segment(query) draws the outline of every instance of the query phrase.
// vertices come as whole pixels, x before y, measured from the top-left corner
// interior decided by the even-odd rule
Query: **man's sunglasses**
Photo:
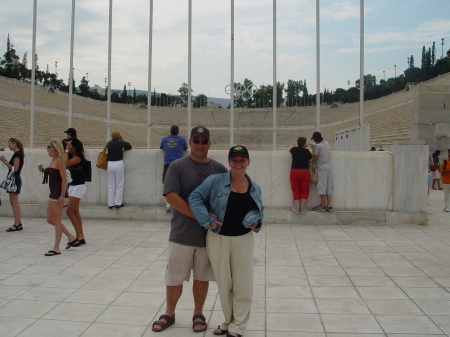
[[[192,140],[193,143],[197,145],[201,143],[201,144],[206,145],[208,144],[209,140],[201,140],[201,141],[197,139]]]

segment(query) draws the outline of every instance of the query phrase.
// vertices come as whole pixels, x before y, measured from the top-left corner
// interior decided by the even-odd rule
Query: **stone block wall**
[[[332,223],[366,222],[368,217],[379,224],[388,223],[390,219],[404,219],[408,223],[426,223],[427,189],[426,163],[428,148],[421,143],[413,144],[395,144],[392,152],[347,152],[333,151],[331,156],[334,183],[333,206],[336,214],[326,220]],[[150,214],[153,209],[162,209],[165,199],[162,195],[163,152],[159,150],[133,149],[124,153],[125,173],[124,202],[127,207],[121,209],[125,217],[137,219],[140,215],[131,213]],[[293,221],[291,217],[292,197],[289,178],[291,156],[288,151],[250,151],[251,162],[248,173],[261,187],[268,217],[276,221]],[[42,185],[42,175],[37,168],[40,162],[46,167],[51,162],[45,149],[27,150],[22,174],[23,186],[19,199],[25,216],[45,216],[45,209],[49,193],[48,185]],[[88,217],[108,217],[112,215],[107,206],[107,177],[106,172],[95,167],[96,160],[101,149],[88,149],[85,156],[92,162],[93,170],[92,182],[87,183],[87,192],[81,203],[83,210],[88,210]],[[317,193],[317,183],[311,183],[308,208],[318,205],[320,199]],[[228,166],[227,159],[228,151],[220,150],[210,150],[212,158]],[[11,209],[4,190],[2,194],[3,203],[0,212],[4,214],[11,214]],[[27,208],[36,212],[27,212]]]

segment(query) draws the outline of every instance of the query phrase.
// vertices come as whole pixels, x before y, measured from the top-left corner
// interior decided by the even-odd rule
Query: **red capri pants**
[[[291,186],[293,194],[293,200],[308,199],[309,194],[310,180],[310,173],[309,169],[290,169],[290,178]]]

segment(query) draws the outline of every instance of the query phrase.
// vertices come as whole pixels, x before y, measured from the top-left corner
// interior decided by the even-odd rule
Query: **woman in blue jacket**
[[[254,244],[252,231],[257,232],[262,228],[263,212],[261,188],[245,173],[250,163],[248,150],[244,146],[238,145],[230,149],[228,157],[230,169],[228,173],[211,175],[195,190],[190,194],[189,203],[192,211],[200,225],[208,229],[206,247],[207,251],[215,276],[220,295],[222,308],[225,318],[224,322],[214,331],[214,335],[243,336],[249,320],[253,291],[253,274]]]

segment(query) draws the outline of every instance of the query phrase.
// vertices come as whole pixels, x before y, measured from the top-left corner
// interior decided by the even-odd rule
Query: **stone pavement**
[[[408,336],[450,336],[450,213],[443,213],[443,192],[432,190],[429,199],[429,225],[375,226],[285,225],[281,224],[266,225],[255,237],[255,288],[251,319],[245,337],[328,337],[349,336],[355,337]],[[216,285],[211,285],[204,312],[210,327],[205,333],[193,333],[191,327],[193,303],[189,284],[185,284],[185,293],[179,303],[174,326],[161,333],[151,332],[151,324],[165,309],[164,278],[169,220],[162,222],[94,220],[85,220],[84,225],[88,243],[81,247],[64,250],[65,238],[62,255],[51,257],[43,256],[52,246],[54,231],[43,218],[23,219],[25,231],[12,233],[0,232],[0,336],[5,337],[13,336],[82,337],[213,336],[212,330],[223,320]],[[5,228],[13,223],[11,218],[0,216],[0,227]],[[9,206],[3,197],[3,208]],[[68,219],[63,221],[72,229]]]

